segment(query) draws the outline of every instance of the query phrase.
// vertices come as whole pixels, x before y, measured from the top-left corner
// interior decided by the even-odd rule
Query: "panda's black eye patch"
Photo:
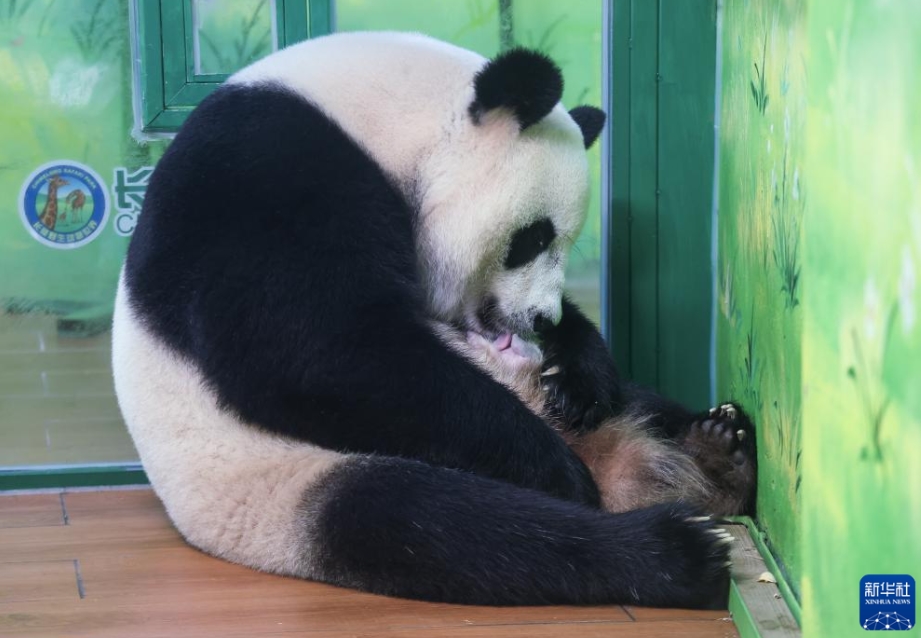
[[[542,218],[514,232],[511,239],[509,250],[505,259],[505,267],[510,269],[523,266],[531,262],[548,248],[557,235],[553,224],[549,218]]]

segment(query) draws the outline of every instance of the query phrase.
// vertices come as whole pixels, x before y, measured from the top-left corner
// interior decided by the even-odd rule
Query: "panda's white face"
[[[506,332],[531,337],[541,322],[555,324],[560,320],[565,268],[569,251],[585,220],[588,195],[588,166],[581,130],[560,105],[544,119],[522,132],[508,113],[490,113],[477,124],[461,121],[453,133],[453,140],[431,156],[422,205],[421,238],[430,285],[432,311],[439,320],[455,323],[491,338]]]

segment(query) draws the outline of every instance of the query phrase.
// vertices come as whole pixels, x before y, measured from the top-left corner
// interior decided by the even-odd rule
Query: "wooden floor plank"
[[[193,608],[187,606],[172,610],[161,607],[132,605],[116,606],[87,600],[51,607],[47,604],[29,603],[17,606],[15,616],[7,612],[8,606],[0,604],[0,636],[31,638],[36,636],[112,638],[260,638],[276,636],[304,636],[407,638],[432,638],[453,636],[476,638],[502,637],[531,638],[573,636],[588,638],[615,637],[662,638],[672,635],[690,638],[738,638],[733,623],[722,620],[639,622],[585,622],[482,624],[422,624],[411,627],[392,626],[387,619],[378,618],[375,607],[350,609],[335,628],[315,623],[311,617],[289,606],[286,612],[260,610],[253,601],[242,604],[239,610],[229,612],[225,606],[211,604]]]
[[[64,520],[61,496],[55,493],[4,496],[0,502],[0,528],[15,528],[64,525]]]
[[[727,610],[699,610],[677,609],[664,609],[628,606],[624,608],[630,616],[635,620],[639,622],[668,621],[693,621],[724,620],[728,618],[729,614]]]
[[[373,630],[362,632],[325,634],[335,638],[353,637],[358,638],[441,638],[453,637],[464,638],[508,638],[525,636],[529,638],[557,638],[571,636],[581,638],[663,638],[669,636],[680,636],[684,638],[731,638],[739,636],[730,623],[715,621],[675,622],[667,621],[660,623],[576,623],[565,625],[548,625],[456,627],[438,631],[427,629],[402,630],[378,632]],[[286,634],[266,634],[266,636],[281,635]]]
[[[5,604],[32,601],[40,601],[44,603],[63,600],[79,600],[79,595],[74,560],[10,563],[0,564],[0,605]]]
[[[169,520],[160,501],[151,489],[146,488],[93,491],[65,492],[63,497],[69,520],[72,525],[119,522],[124,523],[140,520],[145,523],[152,519],[160,520],[167,524]]]
[[[481,607],[427,603],[376,596],[305,581],[265,574],[207,556],[185,544],[170,523],[162,506],[149,489],[69,493],[62,495],[69,525],[28,513],[51,500],[10,497],[0,496],[0,512],[17,512],[18,520],[39,522],[37,526],[0,528],[0,575],[0,593],[0,636],[74,636],[150,638],[288,636],[373,636],[396,638],[568,636],[665,636],[734,637],[738,635],[726,612],[703,612],[598,606],[594,607]],[[78,595],[73,560],[79,560],[84,599]]]

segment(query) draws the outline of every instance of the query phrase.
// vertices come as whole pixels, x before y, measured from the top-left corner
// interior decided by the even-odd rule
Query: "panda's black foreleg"
[[[550,327],[540,335],[545,354],[541,381],[546,397],[548,413],[567,429],[579,432],[594,430],[606,419],[623,412],[627,406],[627,397],[614,362],[599,331],[574,303],[564,297],[562,318],[558,325]]]
[[[570,301],[564,300],[562,321],[543,335],[544,347],[547,354],[543,370],[543,383],[547,398],[547,409],[565,428],[578,432],[593,430],[607,418],[628,417],[652,436],[673,441],[690,456],[714,486],[712,500],[720,511],[749,511],[754,504],[756,458],[754,426],[740,406],[728,403],[701,413],[696,413],[648,388],[619,380],[614,362],[598,330]]]
[[[544,332],[542,338],[546,355],[542,372],[542,382],[547,400],[548,412],[557,418],[566,429],[581,432],[593,430],[606,419],[628,413],[642,417],[644,427],[658,436],[672,439],[683,436],[694,419],[692,413],[677,403],[639,385],[621,380],[610,352],[599,331],[574,303],[564,298],[562,319],[558,325]]]

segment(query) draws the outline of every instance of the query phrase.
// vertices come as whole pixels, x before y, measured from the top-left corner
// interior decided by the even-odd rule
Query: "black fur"
[[[128,252],[126,277],[136,308],[154,332],[197,364],[225,407],[263,428],[337,450],[396,455],[467,470],[596,506],[598,493],[586,467],[549,428],[506,389],[443,344],[427,326],[414,242],[414,214],[374,162],[321,112],[301,98],[278,88],[243,89],[226,85],[196,108],[161,160],[148,188],[141,217]]]
[[[690,427],[685,426],[673,437],[683,450],[690,455],[714,487],[714,495],[726,502],[739,502],[739,514],[754,515],[757,496],[757,461],[756,438],[754,427],[749,417],[737,404],[731,403],[734,414],[725,414],[720,408],[696,415],[692,418]],[[744,432],[743,438],[739,438],[738,432]]]
[[[617,515],[605,513],[473,475],[398,459],[357,460],[335,470],[306,496],[305,507],[317,525],[313,532],[319,577],[332,583],[382,594],[456,603],[506,605],[627,603],[649,606],[723,607],[727,591],[726,550],[707,521],[688,522],[694,511],[680,505],[664,505]]]
[[[577,431],[588,431],[597,428],[603,420],[619,414],[625,410],[627,401],[619,375],[606,344],[594,324],[568,299],[564,298],[562,318],[558,325],[547,328],[541,335],[545,353],[543,385],[547,388],[547,407],[550,414],[560,420],[567,428]]]
[[[569,114],[579,126],[582,131],[585,148],[587,149],[591,147],[597,139],[603,129],[606,119],[605,113],[596,107],[586,106],[579,106],[570,110]]]
[[[561,99],[563,90],[563,79],[560,70],[550,58],[538,52],[520,48],[515,48],[501,54],[491,61],[477,74],[474,82],[475,99],[468,110],[476,123],[484,113],[496,108],[503,107],[512,110],[522,131],[543,119]]]
[[[543,218],[515,231],[512,236],[504,264],[507,269],[514,269],[525,265],[531,262],[547,249],[556,236],[555,228],[551,220],[547,218]]]

